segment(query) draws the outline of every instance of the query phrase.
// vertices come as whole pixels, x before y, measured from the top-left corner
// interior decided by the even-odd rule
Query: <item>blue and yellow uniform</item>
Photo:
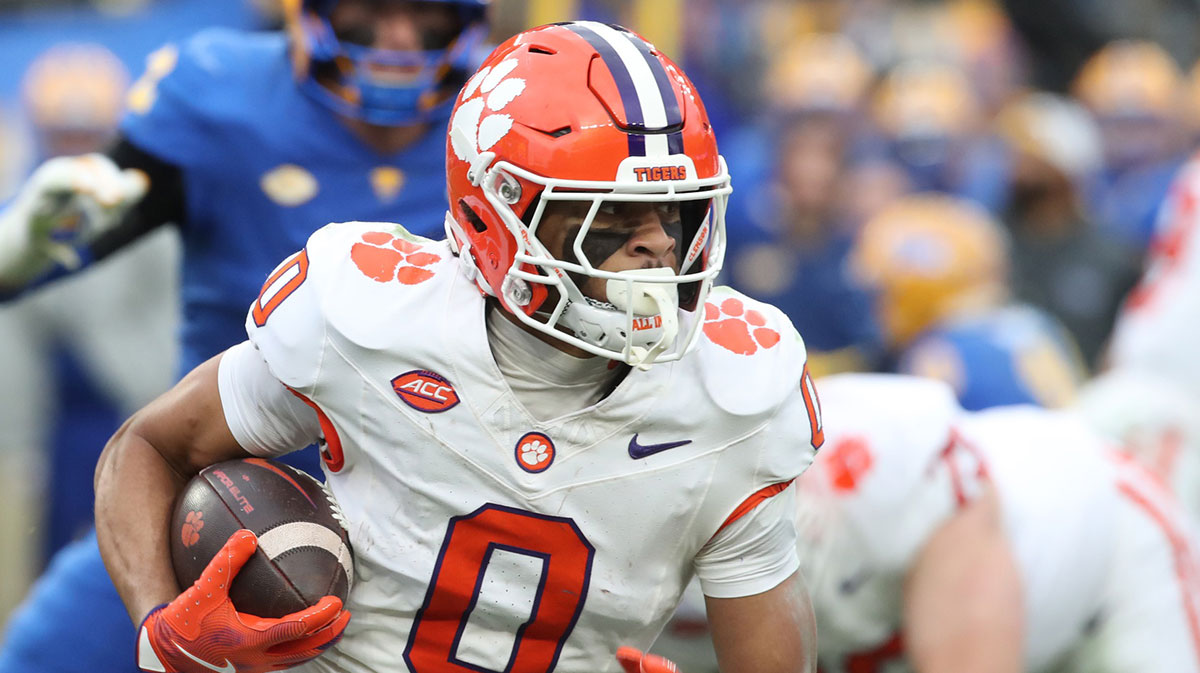
[[[445,207],[445,114],[433,117],[425,134],[401,151],[383,154],[371,148],[325,107],[302,91],[293,75],[287,40],[282,33],[244,33],[214,28],[180,45],[163,47],[149,58],[146,74],[133,87],[121,133],[126,153],[140,153],[177,171],[180,189],[159,198],[174,202],[183,241],[181,371],[185,372],[245,338],[245,314],[275,264],[305,243],[312,231],[333,220],[399,221],[416,234],[440,237]],[[102,564],[94,533],[60,552],[24,604],[12,615],[0,656],[0,672],[135,671],[133,652],[136,632]],[[309,469],[316,469],[316,452],[309,450]]]
[[[312,231],[332,221],[398,221],[419,235],[440,237],[445,206],[444,186],[445,136],[437,125],[404,151],[385,155],[371,149],[326,109],[301,92],[293,80],[284,35],[277,33],[245,34],[221,29],[203,32],[178,49],[168,46],[150,56],[147,73],[130,92],[130,112],[120,127],[125,138],[139,148],[182,169],[184,184],[182,291],[184,321],[180,371],[189,371],[212,355],[245,338],[244,315],[275,263],[302,247]]]
[[[871,218],[860,231],[849,260],[852,273],[874,296],[874,310],[897,371],[942,379],[954,386],[964,407],[974,409],[1005,404],[1030,403],[1053,407],[1068,403],[1087,373],[1069,332],[1054,318],[1036,308],[1008,302],[1008,239],[1001,225],[976,203],[944,194],[926,193],[901,198]]]
[[[915,340],[899,357],[896,368],[898,372],[941,379],[953,385],[963,407],[970,410],[1010,404],[1032,404],[1049,407],[1058,407],[1069,403],[1085,375],[1078,353],[1066,330],[1050,315],[1028,305],[1011,305],[977,315],[955,319],[933,327]]]
[[[780,232],[766,232],[744,219],[738,227],[731,227],[729,245],[723,273],[729,285],[761,301],[772,304],[784,311],[804,337],[810,363],[814,376],[873,367],[878,363],[882,350],[878,329],[873,319],[868,295],[851,281],[845,269],[846,258],[852,246],[852,239],[835,225],[819,240],[794,245]]]

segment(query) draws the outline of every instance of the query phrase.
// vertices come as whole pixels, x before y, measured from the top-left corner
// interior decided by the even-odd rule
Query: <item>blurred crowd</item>
[[[814,375],[851,370],[899,370],[931,375],[950,381],[968,408],[1021,400],[1063,406],[1080,382],[1101,369],[1115,316],[1140,275],[1170,180],[1200,141],[1200,7],[1185,2],[795,0],[493,0],[493,39],[548,21],[583,18],[623,23],[676,54],[703,93],[734,179],[724,282],[787,311],[806,341]],[[165,233],[73,280],[0,308],[0,462],[7,484],[0,491],[0,564],[31,578],[52,551],[89,523],[94,459],[119,420],[174,380],[175,242]],[[0,200],[7,198],[41,159],[102,149],[128,97],[136,98],[145,56],[160,43],[213,24],[271,29],[279,26],[279,7],[268,0],[14,1],[0,1],[0,174]],[[8,577],[0,590],[0,622],[25,588]]]

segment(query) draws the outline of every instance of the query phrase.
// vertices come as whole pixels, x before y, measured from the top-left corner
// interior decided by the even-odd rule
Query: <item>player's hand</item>
[[[680,673],[677,665],[668,659],[655,654],[645,653],[633,647],[622,646],[617,649],[616,657],[626,673]]]
[[[57,157],[46,161],[32,174],[10,206],[0,216],[0,283],[11,285],[23,284],[55,261],[72,270],[82,264],[77,247],[118,223],[128,210],[145,195],[150,183],[144,173],[135,169],[121,169],[106,156],[98,153],[79,156]]]
[[[243,565],[253,556],[258,544],[256,536],[247,529],[233,534],[194,584],[169,604],[157,607],[148,614],[139,630],[137,662],[140,670],[173,673],[255,673],[285,669],[315,658],[339,639],[351,617],[338,598],[328,595],[312,607],[275,619],[257,617],[236,611],[228,596],[229,585]]]

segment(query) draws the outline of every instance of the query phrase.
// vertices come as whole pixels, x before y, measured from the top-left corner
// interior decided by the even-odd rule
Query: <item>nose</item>
[[[396,7],[380,12],[376,19],[374,48],[401,51],[414,51],[422,48],[422,38],[417,19],[412,12],[400,7]]]
[[[677,240],[668,234],[658,213],[653,209],[649,209],[643,213],[633,234],[629,239],[626,245],[626,249],[629,254],[646,262],[652,267],[675,267]]]

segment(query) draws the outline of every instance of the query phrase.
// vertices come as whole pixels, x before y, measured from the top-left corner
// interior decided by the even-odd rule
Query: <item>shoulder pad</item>
[[[950,443],[953,425],[962,412],[952,389],[939,381],[890,374],[843,374],[817,379],[827,441],[818,455],[802,489],[822,493],[823,497],[836,502],[867,547],[880,559],[893,561],[914,551],[937,521],[954,506],[943,493],[934,494],[926,481],[938,456]],[[897,516],[880,516],[891,511]]]
[[[802,339],[786,316],[774,306],[754,300],[727,287],[714,287],[703,308],[700,318],[703,322],[696,347],[703,384],[710,398],[723,410],[738,415],[769,413],[785,400],[797,387],[804,373],[806,350]]]
[[[293,388],[302,389],[312,385],[319,375],[324,351],[331,340],[374,348],[388,343],[399,329],[410,328],[415,320],[409,309],[424,302],[439,270],[442,278],[457,278],[458,274],[446,244],[411,235],[399,224],[350,222],[327,225],[311,235],[304,249],[287,259],[271,273],[247,318],[247,331],[277,378]]]

